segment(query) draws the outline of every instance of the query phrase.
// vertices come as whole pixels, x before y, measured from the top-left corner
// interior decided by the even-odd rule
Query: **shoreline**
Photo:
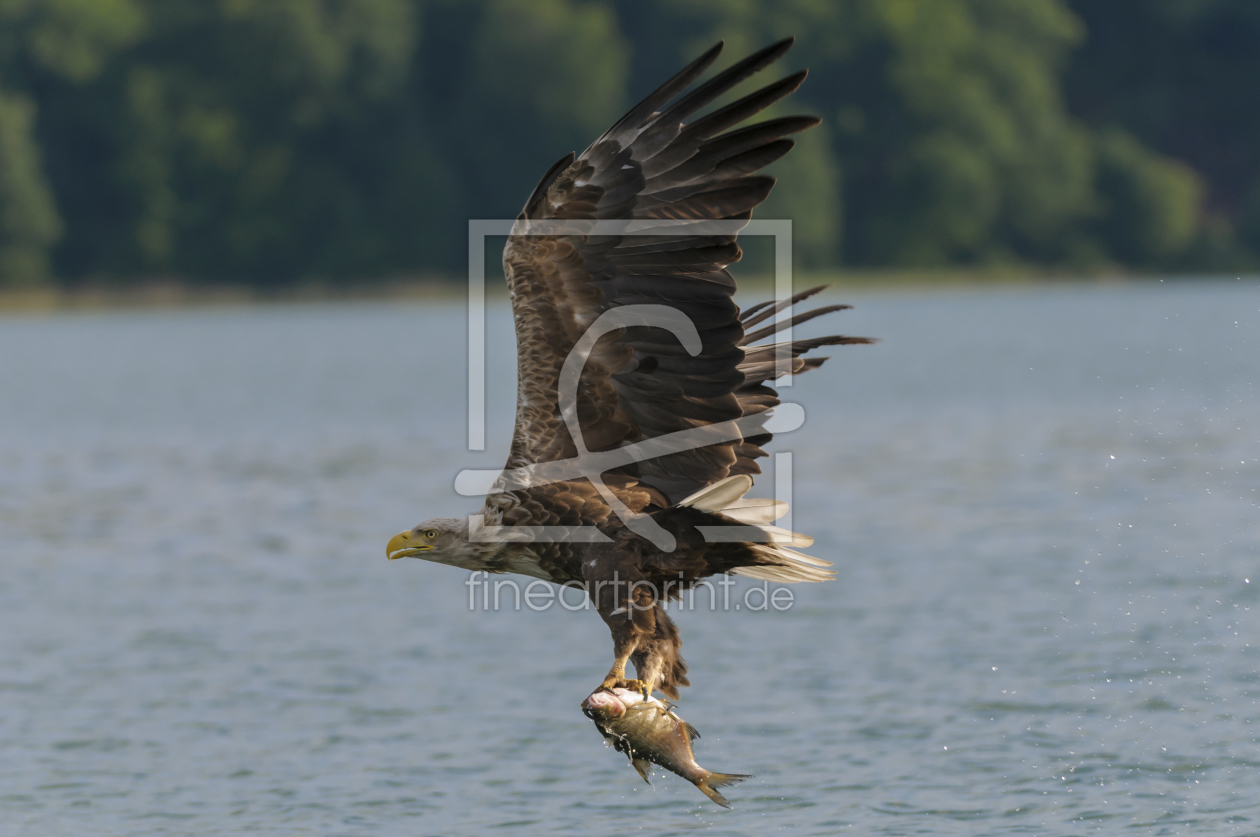
[[[323,283],[300,284],[278,289],[264,289],[232,284],[184,284],[166,281],[139,283],[131,286],[95,285],[73,288],[0,289],[0,316],[78,312],[183,309],[248,306],[395,301],[455,301],[467,299],[463,278],[427,276],[403,279],[338,285]],[[1183,275],[1142,275],[1116,272],[1088,275],[1016,268],[998,269],[886,270],[797,271],[793,278],[796,291],[824,283],[836,291],[871,292],[909,292],[1055,286],[1145,283],[1166,280],[1178,282],[1260,280],[1260,277],[1229,274]],[[773,291],[772,279],[766,275],[736,276],[740,292],[764,293]],[[488,274],[486,284],[486,299],[507,299],[505,284]]]

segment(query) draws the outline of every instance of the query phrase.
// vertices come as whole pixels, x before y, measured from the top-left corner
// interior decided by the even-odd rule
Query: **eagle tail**
[[[814,543],[811,537],[769,524],[787,514],[789,507],[786,502],[769,499],[745,499],[744,495],[752,485],[751,477],[740,474],[718,481],[684,499],[678,505],[721,515],[740,524],[751,526],[765,533],[766,541],[746,544],[758,560],[753,564],[732,569],[731,573],[755,579],[783,583],[814,582],[834,579],[835,573],[826,569],[831,563],[800,552],[791,547],[808,547]]]
[[[824,561],[794,550],[771,544],[751,544],[750,547],[759,559],[758,563],[733,569],[730,573],[754,579],[784,583],[817,582],[835,579],[835,572],[823,568],[831,566],[830,562]]]

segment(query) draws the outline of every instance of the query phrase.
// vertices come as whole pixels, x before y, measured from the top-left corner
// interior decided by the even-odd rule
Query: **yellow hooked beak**
[[[389,542],[387,546],[387,556],[388,560],[415,555],[422,552],[432,550],[434,545],[413,542],[413,532],[407,531],[395,535]]]

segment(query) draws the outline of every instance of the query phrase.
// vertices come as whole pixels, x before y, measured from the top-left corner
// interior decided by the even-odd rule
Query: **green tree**
[[[342,280],[463,267],[468,218],[512,216],[541,173],[564,152],[581,150],[635,101],[720,37],[729,43],[724,64],[786,34],[799,37],[790,58],[732,93],[737,96],[800,66],[812,69],[802,90],[765,115],[812,111],[825,120],[770,170],[781,182],[759,215],[794,219],[797,256],[808,265],[936,265],[1015,261],[1077,265],[1111,261],[1161,271],[1196,264],[1242,264],[1260,254],[1260,123],[1249,103],[1259,68],[1260,12],[1243,0],[1123,0],[1101,5],[1074,0],[415,0],[0,0],[0,281],[163,276],[273,284],[311,278]]]
[[[378,105],[388,100],[405,78],[414,45],[413,5],[402,0],[228,0],[218,5],[189,0],[149,0],[155,38],[140,47],[119,86],[127,117],[113,137],[120,154],[117,179],[135,209],[130,252],[120,253],[120,267],[270,283],[307,275],[366,275],[388,268],[390,244],[376,223],[393,162],[382,149],[404,129],[395,123],[377,134]]]
[[[837,242],[847,263],[934,265],[1008,260],[1077,264],[1113,259],[1147,267],[1166,267],[1187,252],[1200,226],[1198,196],[1183,165],[1142,148],[1119,163],[1117,143],[1072,115],[1061,93],[1061,79],[1073,51],[1085,41],[1086,29],[1063,0],[786,0],[773,4],[742,0],[686,0],[656,3],[645,22],[641,4],[625,1],[617,7],[636,45],[636,68],[640,73],[694,54],[714,39],[725,36],[737,55],[773,38],[795,34],[799,40],[787,63],[811,68],[811,77],[788,107],[812,109],[826,117],[832,143],[826,166],[812,166],[822,184],[838,178],[834,198],[817,184],[785,183],[769,210],[796,218],[833,218],[829,232],[817,223],[809,238],[833,246],[813,251],[824,260],[834,255]],[[1134,245],[1141,236],[1165,242],[1156,249]],[[1154,201],[1138,208],[1125,201]],[[799,152],[783,164],[801,163]]]
[[[936,2],[855,2],[850,16],[862,34],[831,70],[843,123],[854,127],[843,136],[838,150],[847,171],[855,172],[846,189],[848,205],[866,207],[863,213],[851,213],[851,258],[861,264],[905,263],[925,265],[1013,258],[1056,260],[1068,257],[1074,231],[1092,210],[1090,140],[1070,118],[1057,94],[1056,67],[1080,34],[1075,21],[1057,0],[942,0]]]
[[[1187,250],[1199,229],[1202,189],[1200,178],[1189,166],[1166,158],[1144,147],[1132,137],[1116,128],[1101,133],[1099,144],[1098,185],[1104,204],[1099,223],[1101,235],[1115,257],[1125,263],[1142,267],[1158,267]]]
[[[34,141],[32,126],[34,107],[28,98],[0,91],[0,284],[16,285],[33,283],[45,279],[48,273],[48,252],[50,247],[60,237],[62,230],[51,191],[42,175],[39,150]]]
[[[414,256],[415,241],[425,235],[425,213],[449,187],[417,109],[396,107],[409,82],[419,29],[415,4],[404,0],[144,0],[146,36],[91,86],[54,91],[64,106],[49,116],[49,131],[61,137],[57,184],[72,234],[59,253],[59,268],[72,275],[100,273],[124,277],[159,274],[270,284],[302,277],[360,277],[386,273]]]
[[[1071,118],[1058,95],[1058,72],[1065,54],[1081,38],[1079,23],[1059,0],[790,0],[782,3],[688,1],[653,4],[656,31],[675,32],[673,62],[722,36],[737,54],[776,37],[795,34],[799,41],[787,63],[811,68],[811,78],[787,108],[807,107],[823,115],[831,126],[829,149],[813,183],[786,182],[774,210],[813,220],[803,243],[821,260],[834,259],[838,248],[846,261],[859,264],[939,264],[1003,258],[1058,259],[1069,257],[1094,206],[1091,139]],[[625,2],[619,8],[625,22],[639,14],[640,4]],[[660,45],[649,47],[654,63],[668,63]],[[783,161],[788,169],[805,155]]]
[[[0,284],[26,284],[47,279],[52,246],[62,237],[63,226],[45,170],[36,128],[36,104],[31,96],[21,91],[40,72],[72,82],[86,82],[97,75],[110,54],[136,40],[144,22],[139,10],[130,0],[0,0]]]
[[[449,81],[459,86],[450,107],[445,149],[459,160],[460,181],[469,192],[468,209],[476,216],[514,217],[536,182],[553,162],[569,151],[581,152],[624,112],[629,50],[610,8],[602,4],[569,0],[490,0],[480,6],[472,42],[463,46],[463,60],[452,56],[453,70]]]
[[[1063,87],[1074,114],[1103,134],[1106,154],[1136,159],[1145,155],[1115,138],[1126,134],[1145,148],[1159,153],[1184,182],[1180,190],[1185,201],[1202,192],[1202,214],[1192,243],[1179,252],[1165,251],[1155,263],[1143,255],[1142,263],[1196,269],[1247,269],[1260,265],[1260,151],[1260,51],[1260,5],[1250,0],[1070,0],[1070,4],[1087,28],[1087,37],[1072,57]],[[1134,232],[1114,241],[1119,259],[1135,258]],[[1201,186],[1197,191],[1185,186],[1189,174],[1171,159],[1194,170]],[[1152,186],[1146,190],[1169,195],[1169,191]],[[1113,195],[1110,202],[1124,201],[1123,196]],[[1119,234],[1114,227],[1105,235]]]

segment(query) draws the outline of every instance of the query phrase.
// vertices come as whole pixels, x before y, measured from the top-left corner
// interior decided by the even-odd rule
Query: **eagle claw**
[[[639,692],[643,695],[645,701],[651,699],[651,692],[652,690],[647,682],[636,679],[614,678],[609,677],[605,679],[597,691],[604,690],[610,691],[617,688],[621,688]]]

